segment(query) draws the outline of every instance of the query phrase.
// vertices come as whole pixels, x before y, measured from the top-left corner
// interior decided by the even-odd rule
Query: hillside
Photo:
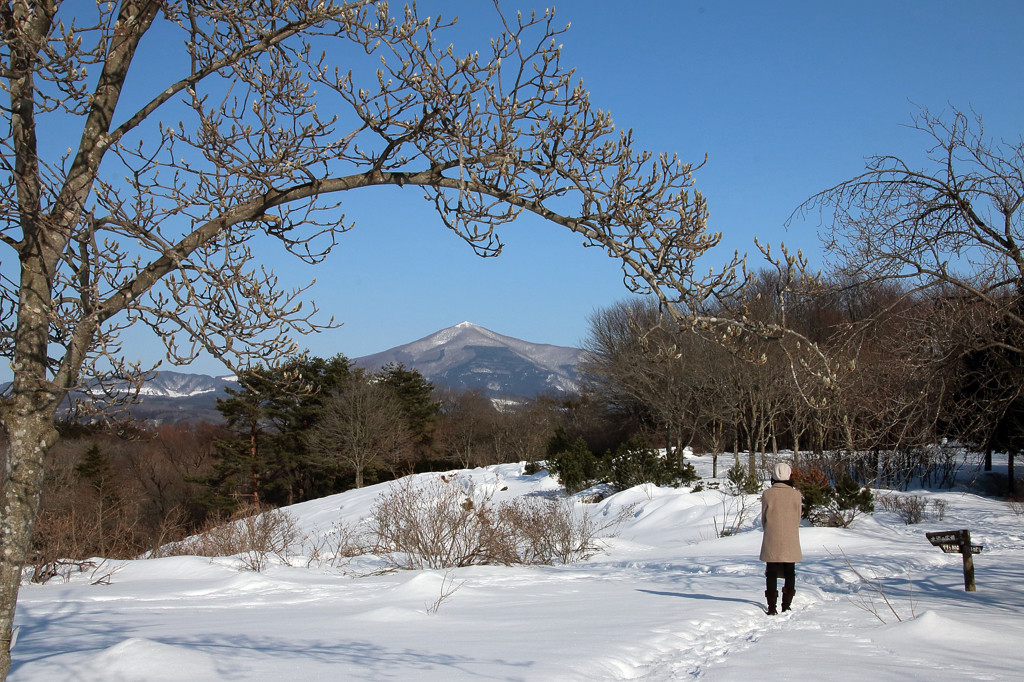
[[[1024,665],[1024,548],[1020,519],[1005,503],[965,492],[913,491],[927,499],[947,502],[945,518],[907,527],[894,513],[880,512],[858,519],[850,529],[801,528],[805,561],[798,565],[794,611],[770,618],[763,613],[763,565],[757,559],[761,536],[756,497],[746,498],[750,512],[739,533],[718,539],[712,530],[745,499],[683,489],[636,487],[591,505],[575,501],[576,511],[601,522],[629,507],[629,517],[592,560],[565,566],[493,566],[380,573],[381,561],[367,555],[342,569],[319,567],[300,555],[259,573],[240,571],[236,558],[179,557],[118,563],[109,584],[90,584],[112,568],[71,574],[69,581],[23,587],[16,623],[22,628],[14,653],[13,681],[118,680],[123,682],[334,679],[433,682],[440,680],[700,680],[732,682],[739,680],[932,681],[1016,679]],[[519,464],[415,477],[419,484],[445,474],[476,494],[489,493],[500,499],[557,495],[560,487],[544,473],[527,477]],[[312,538],[326,536],[339,519],[358,524],[388,483],[297,505],[288,509]],[[978,592],[964,593],[959,555],[944,554],[925,540],[924,531],[970,528],[984,552],[976,557]],[[843,561],[840,551],[863,573],[878,580],[902,623]],[[709,475],[709,458],[693,458],[699,473]],[[447,592],[435,613],[427,612]]]

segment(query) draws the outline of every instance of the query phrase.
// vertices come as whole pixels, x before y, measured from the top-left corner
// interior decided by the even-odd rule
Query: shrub
[[[874,509],[874,497],[871,490],[853,479],[849,474],[845,474],[835,488],[834,498],[837,509],[842,510],[856,510],[862,513],[872,513]]]
[[[949,505],[943,500],[936,499],[931,501],[931,512],[929,512],[929,503],[924,497],[917,495],[900,495],[892,493],[878,496],[877,501],[880,508],[884,511],[896,513],[907,526],[920,523],[930,517],[942,521]]]
[[[803,496],[803,518],[810,519],[815,511],[828,506],[834,493],[827,476],[818,467],[794,467],[791,480]]]
[[[153,556],[166,556],[189,555],[209,557],[226,556],[238,556],[244,569],[260,572],[266,568],[272,556],[287,563],[304,541],[296,519],[289,512],[278,509],[265,510],[250,503],[239,507],[229,519],[211,519],[200,532],[181,541],[168,544],[158,550]]]
[[[517,498],[497,504],[493,502],[491,494],[470,488],[466,491],[455,476],[441,476],[424,483],[409,478],[396,483],[375,502],[368,527],[376,552],[384,555],[389,564],[400,569],[449,568],[482,564],[540,564],[569,563],[587,559],[599,550],[598,535],[622,521],[631,509],[627,509],[610,524],[599,526],[586,513],[578,513],[571,499]]]
[[[591,452],[582,437],[578,437],[575,441],[571,441],[563,429],[559,426],[547,445],[547,464],[549,472],[555,475],[561,484],[565,487],[567,492],[574,493],[586,488],[595,482],[598,477],[599,469],[599,462]]]
[[[527,461],[524,467],[524,475],[529,476],[536,474],[545,469],[544,465],[537,461]]]
[[[692,465],[686,462],[679,462],[676,458],[662,456],[652,448],[642,436],[634,436],[620,446],[608,462],[608,476],[611,483],[620,490],[647,483],[658,485],[667,485],[690,484],[698,478]]]
[[[874,498],[870,489],[862,486],[846,473],[835,487],[830,501],[823,511],[824,522],[814,524],[847,528],[858,515],[874,512]]]
[[[371,553],[376,549],[373,539],[366,533],[365,529],[342,520],[332,524],[331,528],[322,533],[314,531],[303,543],[303,550],[308,566],[343,568],[352,558]]]
[[[730,493],[733,495],[751,495],[758,494],[761,489],[761,484],[756,475],[750,474],[747,468],[740,464],[736,464],[728,470],[727,477],[729,484]]]
[[[819,468],[811,467],[794,470],[792,480],[803,496],[803,517],[809,519],[814,526],[840,527],[847,528],[859,515],[874,512],[874,499],[871,490],[863,486],[852,478],[848,473],[844,473],[838,484],[833,487],[828,478]]]

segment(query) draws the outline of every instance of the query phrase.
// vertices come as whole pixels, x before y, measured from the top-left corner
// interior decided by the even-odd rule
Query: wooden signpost
[[[954,531],[930,532],[925,534],[932,545],[941,547],[945,553],[960,553],[963,558],[963,567],[965,587],[965,591],[976,591],[973,557],[974,554],[981,554],[983,547],[979,545],[971,545],[969,529]]]

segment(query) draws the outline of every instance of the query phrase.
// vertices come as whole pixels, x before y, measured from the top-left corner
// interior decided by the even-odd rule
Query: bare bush
[[[1016,516],[1020,516],[1024,515],[1024,502],[1016,500],[1008,500],[1006,503],[1008,507]]]
[[[63,583],[68,583],[75,574],[89,573],[87,580],[92,585],[108,585],[112,583],[113,576],[124,566],[123,562],[117,562],[101,559],[88,559],[84,560],[68,559],[57,559],[44,563],[28,567],[27,572],[31,581],[37,583],[44,584],[56,578]]]
[[[160,556],[188,555],[209,557],[228,556],[237,556],[244,569],[260,572],[266,568],[272,557],[287,563],[303,543],[303,537],[296,518],[288,512],[278,509],[265,510],[250,504],[239,508],[228,520],[216,519],[208,522],[200,532],[181,541],[164,546],[159,553]]]
[[[315,566],[319,567],[328,566],[334,568],[343,568],[352,558],[371,553],[375,550],[375,544],[363,529],[342,520],[333,524],[329,530],[323,533],[315,531],[303,540],[303,551],[307,561],[307,567]]]
[[[840,546],[839,550],[843,561],[850,570],[881,599],[898,622],[902,622],[903,620],[890,600],[884,590],[881,581],[877,575],[872,571],[873,580],[868,578],[856,568],[852,564]],[[873,615],[884,625],[886,621],[879,612],[883,611],[870,595],[858,595],[857,599],[849,597],[850,602],[859,608]],[[908,565],[907,576],[909,588],[909,598],[910,620],[916,618],[916,605],[914,601],[913,586]],[[826,549],[832,558],[839,559],[836,555]]]
[[[369,527],[379,552],[395,567],[404,569],[445,568],[484,564],[543,564],[568,563],[585,560],[600,550],[598,539],[604,533],[609,536],[629,512],[629,508],[608,524],[599,525],[585,513],[578,513],[570,499],[519,498],[495,504],[490,492],[476,490],[472,485],[466,491],[455,476],[440,476],[423,483],[410,478],[397,483],[379,498],[374,506]]]
[[[466,581],[461,582],[456,585],[454,579],[451,575],[451,568],[445,573],[440,586],[440,594],[437,600],[432,603],[425,603],[425,610],[428,615],[432,615],[437,613],[441,605],[449,599]]]
[[[944,519],[945,514],[948,509],[948,504],[945,500],[934,499],[930,501],[919,495],[899,495],[891,493],[889,494],[879,494],[875,499],[876,505],[883,511],[895,513],[908,525],[920,523],[929,518],[940,521]]]
[[[735,535],[750,516],[752,512],[753,504],[751,496],[743,494],[735,494],[719,491],[718,495],[721,500],[723,510],[721,520],[717,515],[712,518],[716,537],[725,537]]]
[[[486,521],[486,514],[477,504],[486,509],[490,501],[486,494],[475,500],[465,493],[454,478],[438,477],[418,486],[414,478],[407,478],[393,485],[390,490],[379,497],[373,508],[370,521],[370,531],[377,539],[379,548],[396,567],[406,569],[441,568],[483,564],[483,525]]]

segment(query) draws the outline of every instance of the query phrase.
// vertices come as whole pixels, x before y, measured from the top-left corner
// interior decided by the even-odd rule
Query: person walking
[[[779,577],[785,578],[782,594],[782,612],[789,611],[795,592],[795,563],[802,561],[798,530],[802,512],[802,496],[791,480],[792,469],[787,463],[777,463],[773,470],[771,487],[763,493],[761,518],[763,533],[760,560],[766,562],[766,582],[767,616],[778,615],[777,606],[778,595],[777,582]]]

